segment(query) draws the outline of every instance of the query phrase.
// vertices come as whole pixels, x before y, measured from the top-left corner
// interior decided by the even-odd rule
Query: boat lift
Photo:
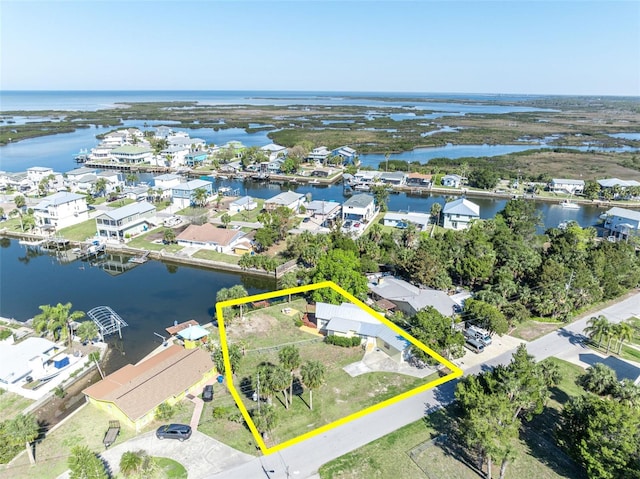
[[[98,329],[101,341],[104,341],[105,336],[118,332],[119,338],[122,339],[122,335],[121,330],[128,325],[114,310],[107,306],[98,306],[87,312],[87,316],[95,323]]]

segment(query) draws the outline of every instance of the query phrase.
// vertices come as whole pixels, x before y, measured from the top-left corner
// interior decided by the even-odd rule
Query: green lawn
[[[173,460],[168,458],[158,457],[154,457],[154,462],[158,469],[156,476],[160,478],[173,479],[187,479],[187,472],[185,467],[181,464]]]
[[[142,235],[138,236],[127,243],[127,247],[136,248],[153,251],[159,251],[164,250],[170,253],[174,253],[183,249],[183,246],[176,244],[171,244],[167,245],[160,243],[155,243],[152,241],[162,238],[164,229],[160,228],[161,229],[155,229]]]
[[[464,462],[462,453],[452,441],[445,440],[441,443],[429,444],[429,440],[447,432],[453,409],[448,408],[430,415],[424,420],[414,422],[322,466],[319,471],[321,479],[367,479],[371,477],[405,479],[425,478],[440,479],[476,479],[480,476]],[[570,397],[585,392],[576,384],[576,379],[584,370],[578,366],[553,358],[547,360],[557,363],[564,377],[560,384],[554,389],[544,412],[528,427],[515,445],[516,459],[507,467],[506,478],[534,477],[538,479],[581,478],[580,470],[555,445],[549,426],[560,408]],[[500,469],[498,464],[494,470],[497,478]]]
[[[96,219],[91,219],[81,223],[71,226],[62,229],[58,231],[58,235],[63,237],[72,241],[84,241],[90,238],[94,237],[97,231],[96,226]]]
[[[231,264],[238,264],[240,256],[230,255],[211,250],[201,249],[193,254],[192,257],[202,259],[209,260],[218,261]]]
[[[27,407],[35,401],[23,397],[15,393],[13,393],[0,388],[0,421],[11,419],[23,411]]]
[[[232,220],[237,221],[254,222],[258,221],[257,217],[261,214],[265,200],[261,199],[255,199],[256,203],[258,204],[257,208],[250,211],[242,211],[231,216]]]

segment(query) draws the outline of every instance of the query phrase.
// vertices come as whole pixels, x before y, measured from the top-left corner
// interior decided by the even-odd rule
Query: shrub
[[[1,330],[0,331],[0,341],[9,338],[12,334],[11,330],[7,329],[3,329]]]
[[[160,404],[157,409],[155,413],[155,419],[162,421],[171,419],[176,413],[176,408],[170,404],[166,402]]]
[[[338,346],[345,347],[349,347],[360,346],[362,339],[356,336],[352,337],[345,337],[333,335],[329,335],[324,338],[326,343]]]

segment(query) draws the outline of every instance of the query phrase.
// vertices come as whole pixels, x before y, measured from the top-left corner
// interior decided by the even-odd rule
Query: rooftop
[[[471,216],[475,216],[479,217],[480,211],[480,206],[470,201],[465,198],[460,198],[460,199],[446,203],[443,208],[442,211],[443,214],[459,215]]]
[[[43,338],[31,337],[17,344],[10,344],[5,341],[0,341],[0,381],[9,384],[15,382],[31,373],[32,369],[30,361],[39,357],[44,356],[49,351],[56,347],[55,343]],[[52,355],[46,355],[47,358]]]
[[[265,203],[273,203],[282,205],[287,206],[301,199],[304,195],[290,191],[286,191],[279,194],[265,201]]]
[[[374,202],[373,196],[365,194],[355,194],[345,202],[344,205],[345,208],[351,207],[356,208],[365,208]]]
[[[150,153],[153,151],[147,147],[143,147],[132,145],[123,145],[112,150],[112,154],[137,154]]]
[[[141,214],[156,210],[155,206],[145,201],[133,203],[119,208],[114,210],[105,212],[100,215],[99,214],[99,218],[107,217],[113,220],[118,221],[133,215],[137,214]]]
[[[623,208],[617,207],[613,207],[605,213],[609,216],[616,216],[621,218],[633,220],[640,221],[640,211],[631,210]]]
[[[37,204],[34,209],[38,210],[42,210],[46,209],[50,206],[57,206],[78,200],[85,199],[85,196],[80,194],[68,192],[59,192],[46,197]]]
[[[184,231],[178,235],[177,240],[207,243],[214,243],[223,246],[228,246],[236,239],[244,235],[243,231],[231,229],[219,228],[209,222],[202,225],[189,225]]]
[[[369,284],[369,289],[377,295],[392,302],[403,302],[409,304],[414,310],[418,311],[428,306],[432,306],[442,314],[446,316],[451,316],[454,311],[455,301],[444,292],[432,289],[421,289],[403,280],[393,277],[382,277],[375,283]]]

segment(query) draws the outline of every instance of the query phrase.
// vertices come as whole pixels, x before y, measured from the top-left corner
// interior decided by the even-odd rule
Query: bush
[[[345,337],[333,335],[329,335],[324,338],[326,343],[338,346],[345,347],[353,347],[361,345],[362,339],[356,336],[352,337]]]
[[[0,341],[5,339],[9,338],[12,334],[11,330],[7,329],[4,329],[0,330]]]
[[[212,414],[213,419],[223,419],[227,417],[230,413],[231,411],[229,407],[219,406],[213,407]]]
[[[157,409],[155,413],[155,418],[160,421],[170,420],[176,413],[176,408],[165,401],[164,403],[160,404]]]

